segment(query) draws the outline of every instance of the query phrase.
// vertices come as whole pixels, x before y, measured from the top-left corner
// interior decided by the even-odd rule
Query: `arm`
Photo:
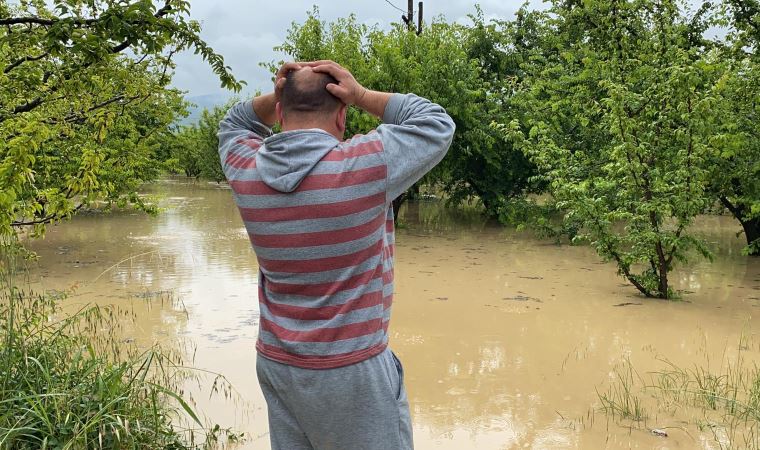
[[[260,119],[263,124],[270,128],[277,122],[275,108],[277,101],[278,101],[274,92],[267,94],[258,96],[253,99],[253,107],[255,115]]]
[[[271,130],[255,112],[255,104],[257,99],[240,102],[231,107],[224,118],[220,123],[218,133],[219,153],[223,171],[227,174],[229,157],[233,154],[242,158],[251,157],[262,143],[265,138],[271,135]]]
[[[365,111],[379,118],[382,118],[392,94],[383,92],[367,90],[365,87],[364,94],[357,101],[356,106]]]
[[[348,71],[332,61],[320,61],[314,63],[314,71],[330,73],[339,83],[326,85],[328,90],[346,104],[353,104],[369,113],[382,118],[383,122],[376,130],[382,141],[388,172],[386,195],[389,202],[403,193],[421,178],[443,159],[453,139],[455,123],[442,107],[423,98],[410,94],[406,95],[385,93],[369,90],[360,85]]]
[[[452,142],[455,130],[455,123],[442,107],[425,99],[412,94],[393,94],[388,101],[382,117],[384,123],[376,129],[382,140],[388,171],[387,200],[391,201],[402,194],[434,167],[444,158]]]
[[[256,149],[260,146],[264,139],[272,134],[271,128],[276,122],[276,105],[279,99],[279,93],[284,83],[284,76],[288,71],[302,67],[296,63],[286,63],[278,71],[276,75],[274,92],[258,96],[250,101],[244,101],[234,105],[220,123],[218,135],[220,160],[225,173],[227,173],[227,163],[228,155],[232,153],[243,158],[252,156]]]
[[[383,124],[378,127],[377,131],[383,144],[383,150],[388,168],[386,198],[389,202],[402,194],[440,162],[446,154],[454,137],[455,123],[442,107],[430,101],[412,94],[405,95],[371,91],[359,84],[350,72],[333,61],[318,61],[312,63],[315,72],[329,73],[337,80],[339,84],[327,84],[327,90],[347,105],[355,105],[373,115],[383,119]]]

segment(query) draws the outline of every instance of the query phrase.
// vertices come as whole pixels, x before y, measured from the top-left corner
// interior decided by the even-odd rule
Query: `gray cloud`
[[[226,0],[222,2],[207,0],[192,0],[191,18],[201,22],[203,26],[201,35],[214,49],[225,57],[225,61],[232,69],[236,77],[247,82],[246,93],[270,89],[271,74],[258,63],[284,59],[284,55],[279,54],[272,49],[283,42],[292,22],[302,23],[314,4],[318,5],[322,20],[330,21],[355,13],[359,22],[378,25],[384,28],[400,20],[401,13],[383,0],[328,1],[300,0],[276,1]],[[175,87],[188,91],[191,96],[208,95],[231,95],[219,87],[219,81],[200,57],[188,52],[176,56],[177,69],[173,82]],[[425,0],[424,9],[426,20],[441,14],[451,21],[463,20],[467,15],[475,11],[475,2],[471,0]],[[487,17],[511,17],[521,5],[522,1],[480,0],[479,3]],[[390,0],[402,9],[406,9],[406,0]],[[535,0],[531,3],[539,4],[540,0]]]

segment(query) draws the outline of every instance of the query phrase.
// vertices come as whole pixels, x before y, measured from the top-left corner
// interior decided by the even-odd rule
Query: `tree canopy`
[[[576,242],[589,241],[603,258],[615,261],[622,275],[646,296],[673,297],[667,274],[695,252],[710,258],[707,246],[689,229],[695,217],[722,203],[741,223],[747,236],[749,253],[756,252],[760,241],[759,169],[760,156],[757,121],[758,89],[755,50],[758,40],[758,3],[753,1],[730,0],[721,5],[705,4],[694,10],[679,0],[555,0],[547,11],[522,7],[513,20],[486,20],[478,7],[466,26],[436,18],[417,35],[400,23],[387,31],[358,24],[354,16],[325,24],[315,8],[303,24],[294,24],[280,50],[296,60],[333,59],[350,69],[369,89],[417,93],[443,105],[458,124],[454,143],[444,162],[422,181],[441,188],[452,204],[476,199],[487,214],[511,221],[551,224],[551,216],[538,219],[514,213],[518,205],[542,195],[542,213],[558,211],[562,217],[560,229]],[[349,116],[348,133],[365,132],[377,123],[355,110]],[[725,36],[710,37],[707,31],[718,26],[728,30]]]
[[[16,4],[0,0],[0,187],[0,234],[11,234],[14,226],[35,225],[35,232],[42,233],[45,224],[69,217],[79,209],[100,200],[110,204],[133,204],[146,209],[137,192],[137,186],[155,178],[160,168],[154,155],[159,137],[186,109],[181,93],[169,86],[173,68],[172,58],[179,50],[192,49],[208,62],[226,88],[239,89],[241,85],[230,73],[222,58],[199,37],[200,24],[189,19],[189,1],[167,0],[158,5],[150,0],[119,1],[115,0],[28,0]]]
[[[760,74],[760,3],[756,0],[733,0],[697,5],[681,0],[553,0],[548,9],[532,10],[525,4],[511,20],[487,20],[477,6],[467,23],[452,23],[439,16],[415,31],[400,23],[384,29],[359,23],[354,14],[328,23],[320,18],[316,6],[302,23],[293,23],[278,51],[297,61],[331,59],[347,67],[368,89],[416,93],[444,106],[456,122],[457,132],[447,158],[407,194],[414,197],[422,186],[453,204],[475,203],[488,215],[509,223],[535,225],[576,242],[589,242],[604,259],[614,261],[622,275],[644,295],[663,298],[675,296],[667,274],[693,256],[712,257],[707,246],[690,227],[697,216],[722,209],[735,216],[747,241],[746,254],[760,255]],[[156,5],[151,1],[75,0],[0,2],[0,234],[10,234],[14,226],[35,225],[40,233],[45,224],[66,218],[81,208],[99,202],[151,209],[137,194],[139,185],[166,170],[183,171],[186,175],[223,181],[216,151],[216,127],[226,108],[222,106],[206,111],[196,125],[176,127],[187,106],[180,93],[170,87],[175,52],[191,48],[210,64],[226,88],[240,88],[219,55],[198,37],[199,25],[188,18],[188,1],[172,0]],[[347,134],[365,133],[379,124],[376,119],[352,107],[348,115]],[[274,71],[279,63],[264,64]]]

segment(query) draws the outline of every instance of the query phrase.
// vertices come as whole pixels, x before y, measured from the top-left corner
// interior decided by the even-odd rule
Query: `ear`
[[[281,103],[277,102],[275,106],[276,120],[282,127],[284,118],[282,110]]]
[[[346,118],[348,105],[343,104],[339,109],[336,116],[336,127],[340,134],[344,136],[346,129]]]

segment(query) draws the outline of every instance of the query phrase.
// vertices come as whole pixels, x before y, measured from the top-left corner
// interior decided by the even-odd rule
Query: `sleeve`
[[[391,201],[403,193],[421,178],[443,159],[451,144],[455,130],[455,124],[444,108],[425,99],[412,94],[394,94],[389,100],[383,115],[383,124],[376,128],[382,142],[388,171],[387,180],[387,201]]]
[[[253,100],[246,100],[233,105],[220,123],[218,132],[219,152],[222,167],[226,174],[229,159],[232,155],[242,158],[251,157],[267,137],[271,136],[272,132],[270,128],[263,124],[257,116],[253,107]]]

